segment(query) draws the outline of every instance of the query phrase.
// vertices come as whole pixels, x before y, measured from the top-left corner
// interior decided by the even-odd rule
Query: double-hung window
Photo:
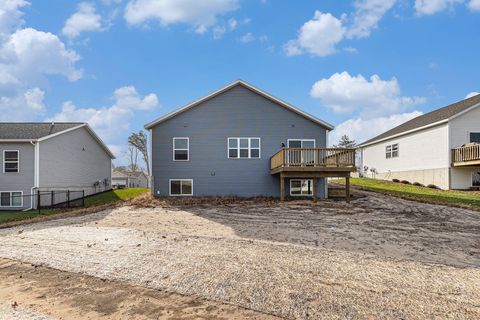
[[[17,150],[12,151],[10,150],[4,150],[3,155],[3,169],[4,173],[18,173],[19,171],[19,151]]]
[[[394,158],[399,156],[399,145],[397,144],[393,144],[391,145],[387,145],[386,148],[386,157],[387,159],[392,158]]]
[[[261,156],[261,138],[228,138],[228,158],[233,159],[259,159]]]
[[[4,191],[0,192],[0,207],[22,207],[23,205],[23,192],[19,191],[17,192],[13,192],[7,191],[9,192],[2,192]]]
[[[193,194],[193,180],[191,179],[170,179],[169,182],[169,192],[170,196],[192,196]]]
[[[176,161],[189,161],[189,138],[187,137],[175,137],[177,138],[173,138],[173,160]]]

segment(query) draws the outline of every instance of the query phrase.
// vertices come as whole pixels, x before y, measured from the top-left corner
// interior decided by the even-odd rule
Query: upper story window
[[[176,161],[189,161],[189,138],[187,137],[176,137],[178,138],[173,138],[173,160]]]
[[[470,143],[480,143],[480,132],[471,132],[470,135]]]
[[[228,138],[228,158],[235,159],[259,159],[261,156],[261,138]]]
[[[19,151],[17,150],[4,150],[3,155],[3,163],[4,173],[18,173],[19,171]]]
[[[397,144],[392,144],[394,145],[390,145],[386,146],[386,157],[387,159],[392,158],[398,157],[399,155],[399,145]]]

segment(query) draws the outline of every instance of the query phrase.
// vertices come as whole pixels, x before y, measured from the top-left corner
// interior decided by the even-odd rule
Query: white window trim
[[[21,195],[21,205],[19,206],[12,206],[14,205],[6,206],[2,206],[0,201],[0,208],[23,208],[24,205],[23,200],[23,191],[0,191],[0,195],[2,193],[10,193],[10,204],[12,204],[13,203],[12,198],[12,193],[20,193]]]
[[[173,137],[172,142],[172,157],[173,161],[180,162],[184,162],[189,161],[189,153],[190,155],[189,149],[190,145],[189,141],[189,137]],[[187,141],[187,148],[185,149],[176,149],[175,146],[175,140],[177,140],[178,139],[186,139]],[[176,150],[181,151],[187,151],[187,159],[185,160],[176,160],[175,157],[175,152]]]
[[[313,183],[314,183],[313,179],[290,179],[290,196],[295,197],[313,197]],[[311,181],[311,185],[312,189],[311,188],[312,193],[310,194],[292,194],[292,182],[295,181],[303,181],[305,180],[309,180]]]
[[[385,148],[385,159],[391,159],[398,158],[400,154],[399,153],[400,150],[399,143],[393,143],[395,144],[386,145]],[[397,155],[395,156],[393,156],[393,151],[394,153],[393,146],[397,145]],[[390,147],[390,152],[387,151],[387,148]],[[390,157],[387,157],[387,154],[390,153]]]
[[[307,141],[313,141],[314,143],[314,148],[316,148],[316,139],[287,139],[287,148],[289,148],[289,145],[290,141],[302,141],[300,142]]]
[[[193,196],[193,190],[194,186],[193,179],[169,179],[169,196],[179,197],[186,196]],[[191,183],[191,194],[172,194],[171,189],[171,182],[173,181],[181,181],[179,182],[186,181],[190,181]],[[180,190],[182,190],[182,186],[180,184]]]
[[[9,174],[13,174],[20,173],[20,154],[19,150],[3,150],[3,173]],[[6,168],[5,164],[8,163],[15,163],[14,161],[6,161],[5,157],[5,153],[8,152],[17,152],[18,157],[16,162],[17,164],[17,172],[6,172]]]
[[[259,137],[228,137],[227,140],[227,157],[228,159],[239,160],[244,160],[248,159],[253,160],[260,160],[262,156],[262,149],[261,138]],[[248,139],[248,157],[240,157],[240,149],[246,149],[244,148],[240,148],[240,139]],[[237,141],[237,148],[230,148],[229,145],[229,140],[232,139],[236,139]],[[259,141],[259,147],[257,148],[252,148],[251,145],[251,140],[253,139],[258,139]],[[259,157],[251,157],[251,150],[253,149],[258,149],[259,151]],[[236,149],[237,151],[237,157],[230,157],[229,150],[231,149]]]

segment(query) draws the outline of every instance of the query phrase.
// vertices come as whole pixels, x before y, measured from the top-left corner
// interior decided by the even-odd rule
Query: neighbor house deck
[[[453,167],[476,166],[480,166],[480,144],[473,144],[475,145],[470,145],[453,149],[452,150],[452,165]]]
[[[284,178],[310,178],[314,180],[313,187],[313,195],[315,201],[317,194],[316,186],[317,188],[316,178],[341,177],[346,178],[346,195],[348,200],[350,196],[350,173],[356,171],[355,162],[355,149],[337,148],[283,148],[271,157],[271,175],[280,174],[280,182],[281,200],[284,200],[285,196]]]

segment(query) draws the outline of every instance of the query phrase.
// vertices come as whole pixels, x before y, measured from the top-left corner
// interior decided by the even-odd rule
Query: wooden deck
[[[350,194],[350,182],[349,184],[350,173],[356,171],[355,162],[355,149],[337,148],[283,148],[271,157],[271,175],[280,174],[280,182],[281,200],[284,200],[285,196],[284,178],[308,178],[314,180],[313,197],[316,201],[316,178],[341,177],[346,178],[346,192],[348,201]]]
[[[480,166],[480,144],[474,144],[476,145],[471,145],[458,148],[452,149],[452,166],[456,167],[469,166]]]

